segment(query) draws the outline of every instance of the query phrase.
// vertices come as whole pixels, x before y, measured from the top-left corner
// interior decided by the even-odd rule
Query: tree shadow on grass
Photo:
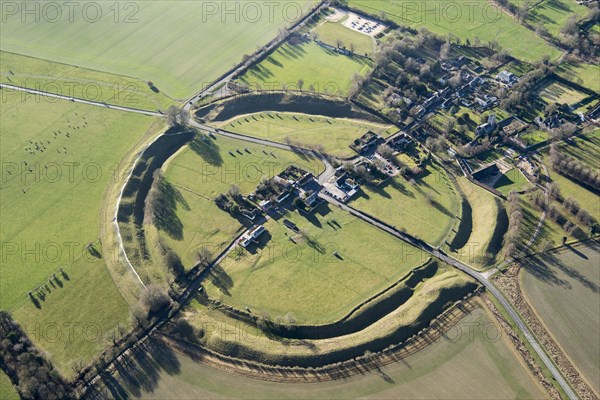
[[[85,398],[98,399],[105,399],[109,398],[120,399],[127,399],[131,397],[142,397],[144,393],[153,393],[160,381],[160,376],[163,371],[170,375],[180,373],[180,363],[174,351],[164,342],[152,336],[142,344],[131,349],[129,353],[114,363],[116,373],[114,374],[104,371],[100,373],[100,382],[87,392]]]
[[[228,296],[232,296],[229,290],[233,287],[233,281],[231,277],[227,273],[220,265],[216,265],[209,271],[208,278],[214,286],[218,288],[221,292]]]
[[[531,274],[537,279],[543,282],[557,286],[562,286],[571,289],[571,285],[566,281],[559,278],[555,271],[550,268],[549,265],[544,262],[543,255],[539,257],[534,257],[523,259],[522,267],[526,269],[527,272]]]
[[[407,189],[405,185],[397,179],[391,179],[388,184],[393,188],[398,191],[403,195],[408,197],[415,198],[415,196],[411,191]]]
[[[212,165],[219,166],[223,165],[223,160],[220,151],[219,147],[214,140],[210,139],[210,137],[206,135],[196,135],[192,141],[189,144],[190,149],[203,158],[203,160]]]
[[[548,265],[556,267],[568,276],[573,279],[581,283],[585,287],[589,289],[596,294],[600,293],[600,286],[594,282],[590,280],[578,271],[571,267],[566,264],[553,253],[543,254],[540,258]]]
[[[432,200],[429,204],[437,210],[441,212],[445,215],[451,218],[453,218],[456,216],[452,213],[445,207],[436,200]]]
[[[159,178],[158,187],[158,196],[154,201],[153,222],[157,229],[165,232],[172,238],[178,240],[183,240],[183,224],[176,212],[178,207],[182,206],[184,210],[190,210],[189,205],[177,188],[163,178]]]

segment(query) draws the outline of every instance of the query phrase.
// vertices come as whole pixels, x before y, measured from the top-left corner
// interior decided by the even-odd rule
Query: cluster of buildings
[[[312,173],[303,170],[295,166],[288,166],[284,171],[259,186],[253,195],[249,196],[252,200],[257,201],[260,208],[263,212],[267,213],[274,209],[281,207],[285,208],[292,204],[296,205],[304,213],[311,213],[320,203],[320,199],[317,195],[322,188]]]

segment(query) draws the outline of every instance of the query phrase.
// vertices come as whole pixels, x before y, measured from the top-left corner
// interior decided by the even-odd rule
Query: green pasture
[[[99,236],[99,214],[105,188],[120,170],[118,163],[121,157],[143,137],[153,120],[149,117],[63,101],[37,102],[38,98],[16,94],[4,99],[1,115],[2,159],[4,163],[2,193],[2,221],[0,225],[3,242],[15,244],[14,248],[6,249],[7,259],[3,260],[0,303],[3,310],[28,301],[26,293],[45,281],[57,268],[67,266],[81,256],[87,243],[97,241]],[[69,246],[74,248],[72,256]]]
[[[440,244],[448,234],[458,212],[459,202],[455,189],[444,171],[438,167],[428,166],[422,176],[415,179],[411,182],[400,176],[387,181],[379,186],[362,185],[362,190],[350,203],[353,207],[372,215],[433,245]],[[427,197],[431,197],[431,202],[427,201]]]
[[[551,169],[549,160],[547,154],[544,158],[544,162],[548,167],[549,174],[552,181],[558,184],[561,194],[565,198],[574,197],[581,206],[594,216],[595,220],[600,220],[600,205],[597,194],[566,177]],[[595,132],[573,139],[572,144],[560,144],[560,150],[571,157],[584,163],[591,168],[600,168],[600,162],[597,156],[600,152],[600,129]]]
[[[558,82],[552,82],[539,90],[539,95],[546,103],[550,104],[555,103],[573,105],[578,103],[588,97],[586,94],[575,89],[567,86]]]
[[[584,5],[580,5],[576,1],[564,0],[544,0],[539,2],[534,6],[530,8],[527,22],[535,26],[542,24],[548,31],[551,35],[558,38],[564,25],[573,14],[580,18],[589,14],[590,9]]]
[[[0,370],[0,397],[4,400],[19,400],[20,398],[15,388],[12,384],[8,376],[3,372],[5,371]]]
[[[166,110],[174,101],[161,92],[157,93],[152,90],[147,83],[139,79],[116,75],[98,71],[21,55],[7,52],[0,52],[0,82],[17,86],[29,88],[55,94],[135,108],[151,110]]]
[[[579,63],[563,63],[558,67],[557,73],[564,78],[579,84],[585,87],[600,93],[600,66],[591,64]]]
[[[354,156],[355,152],[348,147],[353,141],[369,131],[375,132],[385,137],[394,132],[393,126],[378,124],[366,121],[336,118],[331,118],[294,113],[283,113],[266,112],[242,116],[221,124],[220,128],[230,131],[267,139],[277,142],[284,142],[288,139],[294,143],[301,143],[304,147],[323,146],[325,152],[341,158]]]
[[[234,251],[218,268],[218,272],[210,276],[207,294],[243,310],[246,306],[256,312],[265,311],[274,317],[290,312],[302,323],[318,323],[329,322],[339,319],[362,301],[378,292],[427,260],[427,256],[418,250],[336,208],[323,204],[311,215],[306,217],[295,211],[288,212],[282,217],[295,223],[300,232],[296,233],[283,225],[283,220],[270,220],[264,225],[268,232],[263,235],[260,245],[247,251]]]
[[[315,92],[332,94],[340,96],[347,95],[355,74],[365,75],[371,69],[371,62],[362,58],[346,56],[320,46],[313,42],[305,42],[298,44],[285,43],[266,59],[249,69],[239,80],[254,89],[271,90],[281,89],[285,86],[289,89],[300,89],[298,84],[299,80],[303,81],[302,90],[309,91],[313,87]]]
[[[458,4],[448,9],[443,8],[443,3],[430,4],[425,2],[415,3],[410,0],[350,0],[349,5],[377,17],[383,12],[387,18],[395,22],[401,26],[406,25],[416,29],[424,27],[436,34],[446,37],[451,34],[457,37],[464,43],[468,38],[472,44],[477,37],[483,42],[497,41],[501,48],[507,50],[515,57],[528,62],[534,62],[547,55],[553,60],[560,55],[560,51],[549,44],[530,30],[520,24],[498,7],[489,6],[487,2],[481,1],[468,5]]]
[[[65,374],[73,374],[69,364],[77,356],[87,361],[103,347],[102,339],[87,341],[81,331],[55,338],[40,332],[52,324],[72,323],[90,327],[101,336],[116,324],[127,320],[127,306],[115,286],[103,260],[86,250],[88,243],[97,243],[100,233],[100,225],[111,221],[101,219],[101,208],[106,188],[121,171],[120,158],[144,136],[153,119],[144,116],[62,101],[47,101],[19,95],[4,97],[0,113],[2,145],[0,153],[3,163],[1,201],[2,219],[0,225],[4,258],[1,267],[0,308],[12,311],[18,322],[33,327],[30,336]],[[38,310],[28,297],[28,293],[46,282],[45,297]],[[58,271],[62,267],[69,280]],[[117,254],[105,254],[106,258]]]
[[[45,13],[41,3],[38,13],[27,17],[24,24],[22,14],[19,10],[13,15],[5,15],[0,32],[2,38],[0,49],[71,65],[78,66],[153,82],[159,90],[177,99],[184,99],[197,92],[241,61],[244,54],[250,54],[277,36],[279,30],[298,18],[315,3],[310,0],[301,0],[292,7],[260,1],[248,6],[241,2],[229,6],[224,3],[179,1],[146,1],[134,3],[98,3],[93,6],[83,4],[75,5],[70,15],[67,6],[58,5],[62,15],[56,16],[55,8],[49,7]]]

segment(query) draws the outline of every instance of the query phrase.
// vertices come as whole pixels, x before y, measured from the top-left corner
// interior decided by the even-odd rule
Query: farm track
[[[70,96],[55,94],[39,90],[31,89],[4,83],[0,83],[0,89],[5,89],[14,90],[20,92],[28,93],[35,96],[40,96],[70,101],[76,103],[95,106],[122,111],[130,112],[155,117],[163,117],[164,115],[156,110],[156,112],[128,107],[108,104],[103,102],[87,100]]]

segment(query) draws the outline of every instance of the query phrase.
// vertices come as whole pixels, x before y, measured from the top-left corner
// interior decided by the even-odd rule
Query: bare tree
[[[146,308],[149,314],[155,314],[159,312],[169,305],[171,301],[165,291],[161,287],[157,285],[152,284],[147,286],[145,290],[141,293],[140,300],[141,304]]]
[[[440,51],[440,58],[443,60],[447,59],[450,53],[451,49],[451,44],[448,42],[446,42],[441,46]]]
[[[174,106],[170,106],[166,112],[166,117],[169,125],[173,127],[184,126],[188,123],[189,119],[189,114],[182,108]]]
[[[200,266],[205,267],[209,265],[212,260],[212,254],[208,249],[206,246],[202,246],[199,250],[197,256],[197,262]]]
[[[228,190],[228,194],[235,200],[238,201],[241,197],[241,190],[238,185],[234,184],[232,184]]]

